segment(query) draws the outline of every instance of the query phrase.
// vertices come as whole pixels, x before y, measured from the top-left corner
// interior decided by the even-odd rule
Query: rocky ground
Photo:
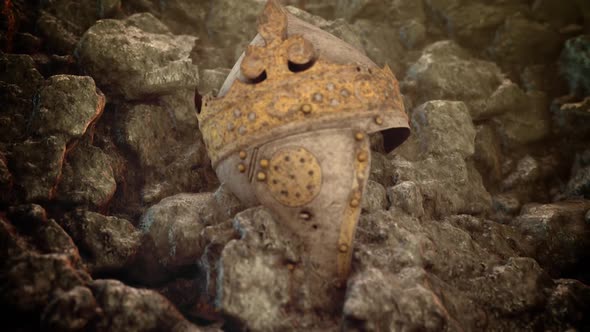
[[[333,314],[309,311],[312,295],[298,281],[299,251],[290,237],[263,207],[245,209],[214,176],[198,128],[194,106],[201,96],[218,89],[243,48],[255,34],[255,22],[264,0],[46,0],[42,1],[4,0],[0,17],[0,300],[4,331],[217,331],[221,330],[472,331],[590,331],[590,92],[590,3],[586,0],[287,0],[290,12],[348,41],[381,65],[388,63],[399,79],[412,128],[412,137],[392,154],[383,154],[382,137],[374,136],[371,177],[356,238],[352,272],[344,300],[334,304]]]

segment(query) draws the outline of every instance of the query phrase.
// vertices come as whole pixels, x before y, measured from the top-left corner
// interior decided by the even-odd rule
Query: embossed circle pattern
[[[304,205],[312,201],[320,193],[322,177],[320,165],[314,155],[304,148],[298,147],[280,149],[272,156],[269,166],[267,184],[272,195],[277,201],[287,206],[296,207]]]

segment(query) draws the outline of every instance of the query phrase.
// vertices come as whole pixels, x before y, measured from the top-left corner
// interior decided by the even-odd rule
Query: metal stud
[[[267,173],[262,172],[258,172],[257,175],[257,180],[260,181],[265,181],[267,177],[266,174]]]
[[[357,155],[357,159],[359,162],[363,162],[367,161],[368,157],[368,156],[367,152],[363,151],[360,151]]]
[[[342,253],[346,253],[348,250],[348,245],[344,243],[343,243],[339,245],[339,251]]]
[[[304,114],[308,114],[311,113],[312,109],[312,106],[309,104],[303,104],[300,109]]]
[[[360,203],[359,199],[355,198],[353,198],[350,202],[350,206],[354,208],[358,207],[360,204]]]
[[[246,152],[242,150],[242,151],[239,152],[239,158],[243,160],[246,159],[247,155],[247,153]]]
[[[238,169],[240,173],[244,173],[246,170],[246,166],[242,163],[241,162],[238,166]]]
[[[376,116],[375,119],[375,123],[378,125],[382,125],[383,123],[383,118],[382,120],[381,116]]]
[[[364,135],[362,132],[357,132],[355,135],[355,140],[359,141],[363,140],[365,136]]]
[[[268,168],[269,166],[269,160],[265,159],[261,159],[259,163],[262,168]]]

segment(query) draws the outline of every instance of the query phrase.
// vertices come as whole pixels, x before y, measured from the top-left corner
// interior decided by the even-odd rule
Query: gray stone
[[[555,129],[558,133],[560,135],[583,139],[590,136],[590,97],[587,97],[580,101],[576,100],[570,95],[554,100],[551,107],[553,124]]]
[[[419,187],[413,181],[404,181],[396,185],[387,189],[387,194],[392,207],[400,208],[401,209],[410,215],[417,217],[421,217],[424,215],[424,211],[422,194]]]
[[[190,53],[197,38],[189,36],[146,32],[134,26],[135,22],[121,21],[107,19],[100,21],[86,32],[81,39],[77,49],[80,64],[96,81],[103,90],[110,94],[128,99],[137,99],[155,95],[169,94],[182,89],[189,89],[194,90],[198,82],[198,71],[189,58]],[[109,48],[109,52],[101,51]]]
[[[590,93],[590,81],[588,78],[590,75],[590,35],[583,35],[567,40],[560,56],[559,63],[561,73],[567,81],[569,85],[571,93],[582,96]]]
[[[538,161],[534,158],[529,155],[527,155],[519,160],[516,166],[516,168],[507,178],[502,181],[502,186],[503,190],[511,189],[517,186],[523,186],[534,182],[540,179],[541,175],[541,168]]]
[[[497,31],[494,39],[488,50],[492,57],[496,60],[502,63],[516,65],[547,63],[552,62],[559,54],[562,42],[559,34],[546,25],[532,21],[519,14],[517,14],[507,18],[503,25]]]
[[[484,330],[489,329],[526,330],[535,324],[535,319],[544,319],[543,314],[538,312],[538,308],[543,307],[546,299],[544,292],[552,287],[551,281],[533,259],[518,257],[527,252],[524,239],[514,228],[468,216],[453,216],[441,221],[424,219],[420,221],[413,217],[395,209],[362,216],[353,261],[355,268],[350,280],[344,307],[345,330],[398,330],[413,329],[437,331],[446,329],[453,330]],[[512,319],[517,314],[530,314],[527,318]]]
[[[447,41],[440,41],[426,47],[423,51],[421,56],[408,70],[402,84],[402,89],[412,97],[417,105],[432,100],[464,101],[468,107],[473,120],[479,120],[491,116],[496,110],[486,108],[487,103],[495,98],[494,94],[501,85],[503,78],[501,71],[494,63],[470,58],[466,55],[465,51]]]
[[[497,28],[504,22],[507,12],[504,8],[496,5],[490,5],[476,2],[474,3],[465,3],[464,5],[458,6],[449,11],[442,12],[446,25],[447,30],[449,34],[463,45],[475,49],[481,49],[489,45]]]
[[[6,204],[10,200],[12,191],[13,183],[13,178],[8,168],[6,158],[0,153],[0,204]]]
[[[49,254],[43,255],[31,252],[29,252],[13,260],[11,267],[2,274],[2,286],[0,286],[2,302],[7,303],[19,310],[25,312],[32,312],[39,311],[47,305],[53,293],[59,290],[66,291],[75,287],[83,285],[89,279],[73,267],[71,260],[66,255],[58,254]]]
[[[531,9],[533,16],[538,20],[547,22],[557,29],[561,28],[570,24],[583,20],[583,15],[579,7],[577,6],[576,1],[563,1],[561,2],[553,0],[535,0]]]
[[[353,23],[353,27],[356,33],[360,38],[362,48],[370,59],[380,66],[388,65],[398,78],[402,76],[406,69],[406,50],[399,37],[399,30],[389,24],[367,19],[358,19]]]
[[[581,200],[579,201],[565,201],[549,204],[534,204],[523,207],[521,215],[514,221],[514,225],[531,238],[532,244],[536,250],[535,257],[544,268],[554,276],[567,276],[570,271],[587,259],[590,251],[590,226],[585,220],[585,215],[590,207],[590,201]]]
[[[416,48],[420,46],[425,42],[426,38],[426,28],[423,23],[419,22],[415,20],[411,20],[400,27],[399,31],[400,39],[404,46],[408,49],[412,49]]]
[[[233,218],[237,213],[242,211],[246,209],[244,205],[229,189],[225,184],[221,184],[218,189],[214,193],[214,197],[217,205],[222,213],[224,217]]]
[[[397,22],[412,19],[416,19],[422,22],[427,18],[424,9],[422,1],[393,1],[371,0],[338,0],[336,6],[335,11],[336,17],[342,17],[350,21],[354,21],[357,19],[367,19],[375,21],[390,22]]]
[[[52,199],[55,195],[55,189],[62,171],[62,167],[66,150],[66,142],[61,138],[50,136],[41,140],[28,140],[14,146],[13,153],[11,160],[17,183],[23,193],[25,201],[44,201]]]
[[[188,322],[168,300],[157,292],[152,290],[129,287],[116,280],[96,280],[91,283],[90,287],[103,313],[99,320],[95,322],[95,329],[100,331],[104,330],[121,331],[163,331],[196,332],[201,330],[189,322]]]
[[[98,119],[102,113],[105,105],[105,96],[96,88],[93,78],[86,76],[60,75],[55,75],[48,79],[39,94],[39,101],[38,111],[34,113],[31,125],[31,129],[35,134],[40,136],[55,135],[63,135],[66,139],[79,138],[84,134],[91,123]]]
[[[82,253],[82,258],[88,267],[91,273],[106,273],[121,272],[126,268],[131,267],[130,263],[134,260],[139,249],[140,243],[140,234],[130,222],[124,219],[102,215],[97,213],[81,210],[76,211],[69,213],[60,221],[61,226],[66,230],[80,249]]]
[[[362,199],[361,207],[362,211],[370,213],[387,208],[387,194],[385,188],[380,184],[374,181],[369,180],[366,187],[365,192]]]
[[[57,293],[44,309],[41,318],[41,326],[45,329],[49,330],[70,331],[78,331],[88,329],[92,326],[93,320],[99,317],[102,313],[91,291],[87,287],[81,286],[77,286],[67,291],[57,291]]]
[[[465,158],[472,156],[474,152],[474,142],[476,134],[469,112],[466,106],[463,102],[453,102],[436,100],[427,102],[417,107],[412,113],[412,127],[419,140],[422,154],[427,155],[446,155],[454,153],[458,153]]]
[[[0,53],[0,80],[8,84],[13,84],[19,87],[26,95],[31,96],[36,93],[43,83],[43,77],[37,70],[33,59],[29,55],[9,54]]]
[[[493,201],[492,206],[494,213],[496,213],[495,220],[506,221],[510,220],[515,215],[519,213],[521,207],[521,203],[516,195],[512,194],[498,194],[493,197]]]
[[[194,192],[208,190],[212,190],[217,183],[201,138],[194,109],[193,92],[184,91],[173,95],[163,97],[159,105],[147,104],[135,104],[124,107],[121,113],[123,120],[116,126],[120,126],[122,143],[136,156],[143,173],[141,196],[144,204],[153,204],[165,197],[184,192]]]
[[[217,68],[215,69],[204,69],[200,74],[200,80],[198,88],[198,91],[200,95],[204,96],[211,93],[214,97],[218,93],[225,80],[230,73],[230,69],[224,68]]]
[[[590,301],[590,287],[577,280],[567,279],[556,279],[554,287],[548,299],[545,310],[546,322],[546,328],[563,331],[570,330],[582,330],[589,326],[590,323],[586,314],[590,309],[589,305]]]
[[[503,157],[499,138],[493,127],[487,124],[485,124],[476,126],[475,149],[473,157],[480,173],[486,175],[483,179],[487,188],[499,181],[502,175],[502,161]]]
[[[399,182],[404,181],[413,181],[420,189],[423,196],[425,214],[440,217],[460,213],[478,214],[487,212],[491,205],[491,197],[484,187],[479,173],[471,163],[466,163],[462,156],[456,153],[442,156],[430,156],[412,163],[401,158],[394,158],[392,165],[395,179]]]
[[[569,197],[583,197],[589,200],[590,196],[590,149],[583,152],[578,154],[577,153],[575,160],[571,173],[571,177],[567,184],[565,191],[565,195]]]
[[[61,180],[57,188],[57,200],[69,204],[94,208],[105,207],[112,198],[116,190],[117,186],[113,173],[110,160],[106,154],[99,148],[89,145],[83,144],[75,147],[74,151],[69,153],[64,164],[61,176]]]
[[[204,244],[200,242],[202,229],[218,222],[219,212],[215,203],[215,199],[213,193],[200,193],[198,194],[180,194],[166,198],[148,209],[141,218],[139,227],[146,240],[154,243],[154,252],[143,252],[144,255],[148,255],[166,271],[173,271],[183,266],[196,265],[204,249]]]
[[[528,99],[523,108],[511,110],[494,119],[500,127],[499,131],[507,145],[522,144],[526,144],[542,140],[550,134],[551,130],[551,122],[547,97],[543,92],[529,92],[527,95]]]

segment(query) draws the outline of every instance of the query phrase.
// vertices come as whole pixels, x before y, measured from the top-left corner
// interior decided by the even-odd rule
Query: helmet
[[[214,169],[219,177],[241,201],[250,206],[262,204],[272,211],[277,218],[301,238],[317,275],[341,285],[349,273],[353,239],[359,215],[362,196],[369,176],[370,160],[370,147],[368,133],[383,132],[386,149],[391,150],[403,142],[409,135],[408,121],[397,81],[387,65],[382,70],[363,54],[338,38],[291,15],[274,0],[269,0],[258,22],[258,34],[239,59],[223,85],[217,97],[205,96],[202,101],[202,109],[198,115],[200,128]]]

